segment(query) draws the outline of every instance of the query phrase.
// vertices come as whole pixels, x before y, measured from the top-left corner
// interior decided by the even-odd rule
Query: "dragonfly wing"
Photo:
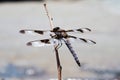
[[[66,30],[66,32],[78,32],[82,33],[89,32],[92,30],[88,28],[80,28],[78,29]]]
[[[69,38],[69,41],[73,42],[77,42],[75,41],[79,42],[91,44],[96,44],[96,42],[92,40],[88,39],[80,38],[73,36],[69,36],[68,40]]]
[[[27,29],[23,30],[18,31],[23,34],[35,34],[35,33],[43,35],[47,33],[53,33],[51,31],[47,30],[46,31],[40,30],[32,30]]]
[[[42,39],[44,40],[39,40],[31,41],[27,43],[28,46],[39,47],[46,46],[57,45],[58,44],[58,40],[56,39]]]

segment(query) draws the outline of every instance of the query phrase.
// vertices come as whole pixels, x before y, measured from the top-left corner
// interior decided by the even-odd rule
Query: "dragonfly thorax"
[[[61,27],[55,27],[53,30],[53,31],[55,34],[55,38],[58,39],[66,38],[68,36],[66,32],[65,31],[65,30],[59,28]]]
[[[67,36],[66,32],[60,31],[61,32],[56,32],[55,31],[56,39],[60,39],[68,37]]]

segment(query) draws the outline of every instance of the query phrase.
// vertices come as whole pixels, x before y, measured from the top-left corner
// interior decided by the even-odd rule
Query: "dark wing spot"
[[[96,42],[91,40],[92,43],[96,44]]]
[[[44,39],[46,40],[41,40],[41,42],[45,43],[50,44],[49,39]]]
[[[90,31],[92,30],[88,28],[84,28],[87,29],[89,31]]]
[[[35,32],[39,34],[43,34],[43,31],[36,30],[33,32]]]
[[[85,42],[87,43],[87,40],[82,38],[78,38]]]
[[[81,29],[77,29],[77,31],[81,31],[79,32],[84,33],[84,30],[85,29],[89,31],[91,31],[91,29],[87,28]]]
[[[77,31],[80,31],[81,33],[85,32],[81,29],[77,29]]]
[[[23,34],[25,34],[25,30],[20,30],[19,32]]]
[[[27,46],[31,46],[32,44],[33,43],[29,42],[28,41]]]
[[[73,32],[73,30],[68,30],[65,32]]]

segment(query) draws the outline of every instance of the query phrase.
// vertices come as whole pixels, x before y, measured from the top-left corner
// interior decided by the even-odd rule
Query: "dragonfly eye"
[[[52,30],[54,31],[58,31],[60,28],[61,27],[56,27]]]

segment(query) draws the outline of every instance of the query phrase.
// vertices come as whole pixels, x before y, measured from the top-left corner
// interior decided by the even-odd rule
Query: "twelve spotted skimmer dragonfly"
[[[32,41],[27,43],[28,46],[40,47],[43,46],[54,45],[57,47],[55,48],[60,48],[61,47],[63,42],[64,42],[72,54],[75,60],[79,67],[80,65],[80,63],[76,53],[75,52],[72,47],[70,41],[81,41],[85,43],[89,43],[96,44],[96,42],[92,40],[88,39],[80,38],[73,36],[67,34],[67,33],[72,32],[78,32],[81,33],[88,32],[92,31],[88,28],[83,28],[71,30],[68,30],[60,29],[60,27],[56,27],[54,28],[52,29],[54,30],[27,30],[29,29],[24,30],[20,30],[20,33],[25,34],[31,34],[36,33],[42,35],[46,34],[44,33],[49,33],[49,34],[51,38],[47,39],[38,40]]]

